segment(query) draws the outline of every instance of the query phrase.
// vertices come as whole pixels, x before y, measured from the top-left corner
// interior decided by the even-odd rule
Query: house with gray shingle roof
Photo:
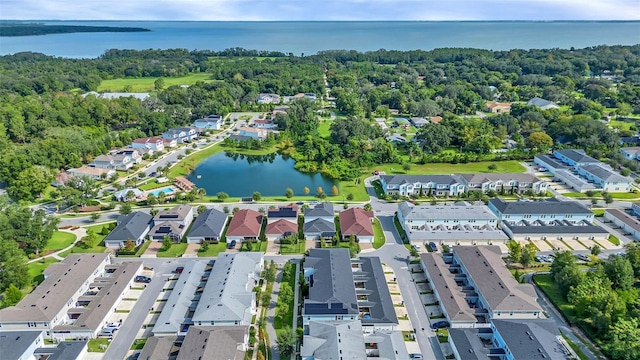
[[[628,192],[632,190],[633,179],[629,177],[621,175],[609,166],[604,164],[599,164],[595,165],[585,165],[578,168],[578,174],[595,184],[604,191],[611,192]]]
[[[360,322],[355,319],[350,321],[329,321],[325,322],[315,321],[311,321],[308,326],[309,332],[304,338],[303,344],[300,355],[302,360],[329,359],[366,359],[367,355]]]
[[[228,220],[228,215],[215,209],[208,209],[204,211],[195,219],[187,236],[187,243],[202,243],[206,241],[218,241],[221,239],[224,228]]]
[[[263,265],[263,254],[256,252],[246,252],[234,254],[220,254],[215,262],[192,317],[193,324],[197,326],[217,326],[240,325],[250,325],[252,316],[256,313],[256,295],[252,290],[257,284]]]
[[[181,347],[176,360],[216,359],[227,360],[243,360],[248,347],[249,333],[249,326],[195,326],[189,328]]]
[[[559,106],[553,102],[542,98],[536,97],[535,97],[531,99],[527,102],[528,107],[529,106],[534,106],[539,108],[542,110],[555,109],[559,108]]]
[[[333,203],[325,202],[316,205],[313,207],[306,210],[304,214],[304,222],[303,231],[306,239],[313,240],[332,238],[336,233],[335,218],[334,208]]]
[[[466,191],[481,190],[484,194],[491,190],[499,193],[522,194],[530,190],[537,194],[547,192],[548,183],[531,174],[523,173],[478,173],[476,174],[461,174],[457,176],[466,187]]]
[[[105,237],[104,242],[106,247],[115,247],[122,248],[128,240],[132,241],[138,246],[143,242],[150,230],[152,217],[148,214],[140,211],[136,211],[126,215],[124,215],[119,218],[117,222],[117,226]]]
[[[360,319],[367,332],[378,329],[394,330],[398,323],[394,308],[379,258],[375,257],[363,257],[351,260],[349,250],[345,248],[336,248],[332,249],[310,249],[309,254],[304,263],[304,273],[305,279],[309,285],[309,295],[304,299],[303,312],[303,324],[308,325],[310,321],[355,320]]]

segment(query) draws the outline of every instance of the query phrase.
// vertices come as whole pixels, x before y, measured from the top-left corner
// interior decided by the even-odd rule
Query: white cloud
[[[131,20],[218,20],[222,21],[245,20],[405,20],[640,20],[640,8],[638,0],[436,0],[105,0],[3,0],[0,4],[0,19]]]

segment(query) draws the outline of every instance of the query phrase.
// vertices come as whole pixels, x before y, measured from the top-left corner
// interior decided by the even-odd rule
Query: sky
[[[278,20],[293,21],[316,20],[640,20],[640,0],[0,0],[0,20],[28,20],[47,19],[72,20],[157,20],[272,21]]]

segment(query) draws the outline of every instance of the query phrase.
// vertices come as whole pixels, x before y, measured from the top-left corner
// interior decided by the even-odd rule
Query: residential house
[[[440,116],[432,116],[434,117],[430,117],[430,122],[434,124],[438,124],[439,123],[444,119]]]
[[[604,214],[604,218],[619,227],[620,227],[623,232],[631,236],[635,241],[640,241],[640,220],[635,216],[629,214],[622,210],[616,209],[606,209]]]
[[[164,148],[172,148],[177,146],[178,142],[176,139],[172,139],[164,138],[162,140]]]
[[[559,108],[559,106],[553,102],[548,100],[543,99],[538,97],[535,97],[530,100],[527,103],[528,106],[534,106],[542,110],[557,109]]]
[[[640,159],[639,154],[640,156],[640,146],[636,146],[632,147],[625,147],[620,149],[620,151],[624,156],[627,159],[634,160],[638,160]]]
[[[131,201],[137,201],[142,200],[146,198],[146,193],[142,191],[137,188],[127,188],[118,191],[113,195],[115,200],[120,202]]]
[[[336,233],[335,218],[334,207],[332,203],[326,202],[315,205],[313,208],[307,209],[304,214],[304,224],[303,231],[306,239],[310,240],[327,239],[331,239]]]
[[[512,103],[508,103],[492,102],[487,102],[485,105],[485,111],[488,112],[495,114],[501,114],[506,113],[506,114],[510,113]]]
[[[309,322],[314,321],[339,321],[360,320],[364,333],[371,333],[378,330],[395,330],[398,321],[379,258],[375,257],[363,257],[356,259],[350,259],[349,250],[345,248],[319,249],[309,249],[309,255],[305,260],[303,269],[305,280],[309,286],[309,293],[305,298],[302,313],[305,334],[309,333]]]
[[[131,148],[138,149],[147,149],[155,151],[163,151],[165,147],[164,143],[162,138],[154,137],[147,137],[145,138],[139,138],[134,140],[130,146]]]
[[[629,177],[621,175],[614,170],[610,166],[603,164],[599,164],[597,165],[585,165],[578,168],[578,174],[587,179],[588,181],[596,184],[598,188],[608,192],[630,192],[633,188],[633,179]]]
[[[284,237],[289,237],[293,236],[297,238],[298,234],[298,224],[289,221],[284,219],[279,219],[273,222],[268,223],[265,229],[265,235],[268,240],[279,240]]]
[[[176,128],[172,128],[168,130],[162,134],[162,138],[169,140],[174,140],[178,143],[187,143],[193,140],[198,138],[198,133],[196,128],[190,127],[180,127]]]
[[[249,209],[243,209],[235,212],[231,221],[229,224],[226,235],[227,242],[234,240],[239,241],[252,240],[256,240],[259,238],[261,229],[263,216],[259,212]]]
[[[187,243],[218,242],[222,237],[223,232],[228,220],[228,216],[225,213],[215,209],[207,209],[200,214],[195,220],[187,236]]]
[[[351,208],[341,212],[339,216],[340,222],[340,227],[343,240],[348,240],[352,235],[360,242],[372,243],[374,239],[374,233],[372,225],[374,215],[372,211],[366,211],[360,208]]]
[[[218,359],[225,360],[244,360],[249,346],[249,326],[196,326],[190,327],[182,343],[176,360]]]
[[[185,235],[194,217],[194,210],[192,206],[181,204],[169,210],[163,210],[154,216],[153,221],[153,226],[149,233],[149,237],[153,240],[162,241],[167,235],[173,242],[179,242]]]
[[[107,169],[85,166],[81,166],[80,168],[76,168],[68,169],[67,171],[71,176],[80,178],[87,177],[96,180],[100,180],[105,178],[109,178],[115,175],[116,171],[113,169]]]
[[[364,338],[360,322],[356,320],[342,321],[310,321],[308,325],[308,334],[304,335],[303,342],[300,352],[301,360],[348,359],[368,359],[365,347]]]
[[[92,91],[81,95],[84,97],[91,95],[96,96],[94,97],[99,98],[111,100],[121,98],[126,98],[131,97],[141,101],[148,99],[151,95],[145,92],[138,93],[130,92],[106,92],[100,93]]]
[[[261,104],[279,104],[281,100],[280,99],[280,95],[276,94],[268,93],[260,93],[258,96],[256,103]]]
[[[157,360],[176,359],[182,343],[178,341],[178,336],[172,335],[174,336],[152,336],[148,337],[140,354],[137,359],[152,360]]]
[[[281,219],[288,221],[297,225],[298,221],[298,206],[295,204],[288,204],[290,205],[279,206],[276,208],[268,209],[267,214],[267,223],[269,224],[277,221]]]
[[[134,242],[136,246],[141,245],[149,232],[151,227],[152,216],[146,213],[140,211],[136,211],[127,215],[123,215],[118,218],[117,225],[104,239],[104,243],[106,247],[113,247],[120,248],[124,247],[126,242],[130,240]]]
[[[203,129],[220,130],[224,125],[224,120],[222,116],[218,115],[209,115],[207,117],[195,120],[194,127],[199,129]]]
[[[633,202],[631,208],[632,213],[636,216],[640,216],[640,202]]]
[[[465,185],[460,182],[457,178],[452,175],[381,175],[380,180],[383,191],[388,195],[397,194],[401,196],[421,195],[424,196],[456,196],[465,193]]]
[[[44,331],[44,338],[59,341],[71,338],[94,338],[101,331],[132,284],[136,275],[142,271],[142,262],[128,262],[112,265],[109,254],[70,254],[60,262],[49,265],[44,274],[44,281],[16,305],[0,310],[0,326],[3,331],[24,331],[39,330]]]
[[[554,156],[544,155],[536,155],[533,162],[542,167],[554,175],[554,180],[559,181],[571,188],[577,191],[581,192],[589,190],[596,190],[595,186],[587,180],[577,175],[577,171],[571,166],[561,161]]]
[[[599,160],[587,155],[585,151],[580,149],[562,149],[558,150],[554,150],[553,154],[557,159],[570,166],[577,170],[580,167],[588,165],[598,165],[602,163]]]
[[[548,319],[526,320],[501,320],[492,321],[490,328],[455,328],[449,330],[448,342],[455,359],[460,360],[518,359],[529,360],[537,359],[566,360],[575,359],[567,344],[560,334],[557,327],[553,321]]]
[[[521,173],[480,173],[476,174],[461,174],[457,177],[465,187],[466,192],[474,191],[478,190],[484,193],[491,191],[501,194],[522,194],[531,191],[536,194],[545,193],[548,188],[548,183],[531,174]]]
[[[412,117],[408,120],[417,128],[418,128],[426,126],[430,121],[427,120],[423,117]]]
[[[266,139],[268,133],[265,129],[248,127],[241,127],[238,131],[238,135],[251,138],[252,139],[262,140]]]
[[[70,173],[64,172],[59,172],[56,176],[54,180],[51,184],[52,186],[57,187],[65,186],[68,183],[73,179],[73,177]]]
[[[31,359],[35,359],[34,352],[40,347],[45,345],[42,329],[39,331],[12,331],[0,332],[0,353],[2,354],[2,358],[9,360],[10,359],[24,360]]]
[[[398,134],[392,134],[386,138],[387,141],[396,144],[404,144],[407,142],[406,138]]]
[[[121,170],[127,170],[133,167],[134,163],[133,159],[127,155],[100,155],[95,157],[92,163],[93,167],[104,169]]]
[[[252,316],[256,314],[256,295],[252,289],[258,284],[264,261],[263,254],[258,252],[246,252],[233,254],[220,254],[214,264],[198,303],[192,316],[192,321],[195,326],[218,326],[251,325]]]
[[[264,129],[273,129],[277,128],[277,126],[272,119],[258,119],[253,122],[253,124],[255,128]]]
[[[142,153],[136,149],[132,148],[123,148],[121,149],[116,151],[115,154],[116,156],[120,155],[125,156],[127,156],[131,158],[134,164],[138,164],[142,162]]]
[[[519,241],[538,240],[571,240],[606,240],[609,235],[607,231],[598,226],[593,224],[594,214],[580,203],[573,201],[561,201],[554,199],[528,202],[518,201],[508,202],[498,198],[489,199],[488,207],[500,220],[503,231],[512,239]]]
[[[453,205],[420,205],[416,206],[408,202],[403,202],[398,205],[397,217],[410,243],[414,245],[425,246],[432,242],[450,245],[473,244],[471,245],[507,243],[508,238],[498,226],[499,219],[485,206],[469,205],[465,203],[457,203]]]
[[[438,302],[447,321],[454,327],[477,327],[487,326],[490,319],[535,319],[542,317],[543,311],[537,301],[537,296],[535,290],[531,284],[519,284],[506,267],[502,258],[502,252],[498,246],[480,246],[474,247],[454,246],[451,253],[424,253],[420,255],[420,264],[429,282],[433,288],[435,297]]]

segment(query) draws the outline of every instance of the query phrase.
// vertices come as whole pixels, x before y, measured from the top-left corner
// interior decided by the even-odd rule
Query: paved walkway
[[[274,327],[274,320],[277,300],[279,293],[280,284],[282,280],[282,266],[278,265],[275,282],[274,282],[271,300],[267,310],[266,323],[266,327],[267,333],[269,337],[271,356],[271,360],[280,360],[280,355],[277,349],[277,335],[276,331]]]
[[[59,254],[68,250],[72,249],[79,240],[87,234],[86,229],[81,227],[79,227],[73,230],[67,229],[59,229],[59,231],[70,233],[76,236],[75,241],[71,244],[63,249],[57,251],[46,255],[42,257],[35,258],[28,261],[30,263],[36,262],[45,258],[54,258],[61,261],[65,258],[59,256]]]

